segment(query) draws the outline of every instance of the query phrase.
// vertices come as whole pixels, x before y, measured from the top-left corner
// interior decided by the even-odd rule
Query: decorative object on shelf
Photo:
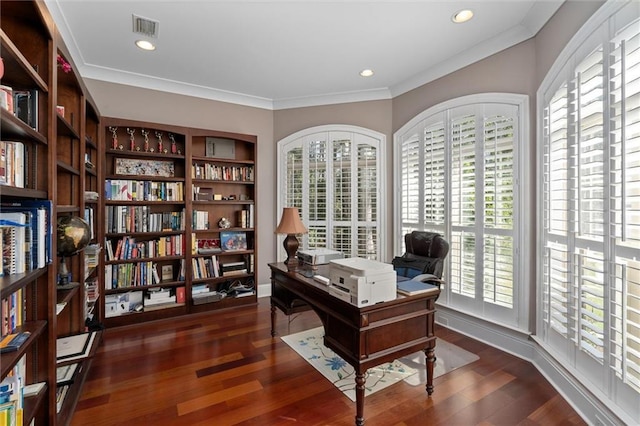
[[[61,68],[64,73],[70,73],[72,69],[70,64],[66,61],[62,55],[58,54],[57,57],[57,63],[59,68]]]
[[[229,220],[225,217],[223,217],[219,220],[218,224],[219,228],[223,229],[227,229],[230,228],[231,224]]]
[[[115,150],[116,149],[118,149],[118,140],[117,131],[118,127],[110,126],[109,127],[109,131],[111,131],[112,135],[112,144],[111,148]]]
[[[135,128],[127,128],[126,132],[129,134],[130,138],[130,151],[135,151],[135,139],[134,135],[135,131]]]
[[[65,114],[65,107],[60,105],[57,105],[56,107],[56,111],[60,116],[64,118]]]
[[[114,170],[116,175],[139,175],[159,177],[175,177],[175,169],[173,161],[155,160],[147,160],[123,158],[116,158]]]
[[[163,151],[162,132],[156,131],[155,134],[158,139],[157,145],[157,149],[158,153],[162,153]]]
[[[175,140],[175,136],[173,134],[169,133],[169,138],[171,142],[171,153],[173,154],[177,154],[178,150],[177,149],[177,145]]]
[[[141,133],[144,137],[144,143],[143,148],[144,152],[149,152],[149,141],[148,134],[149,136],[149,131],[144,129],[141,129]]]
[[[275,231],[278,234],[286,234],[287,236],[284,240],[283,245],[288,257],[284,262],[290,270],[295,268],[297,264],[296,254],[299,246],[299,242],[297,238],[297,234],[304,234],[309,232],[302,222],[297,207],[284,207],[281,220]]]
[[[65,258],[70,257],[77,254],[81,251],[89,244],[91,236],[91,231],[88,223],[83,219],[77,216],[63,216],[57,219],[57,253],[60,258],[60,262],[58,272],[58,285],[63,286],[68,285],[71,280],[71,275],[67,268]]]

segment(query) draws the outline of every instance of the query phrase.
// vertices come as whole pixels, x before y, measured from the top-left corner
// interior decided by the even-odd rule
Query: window
[[[322,126],[301,131],[278,142],[278,177],[279,187],[278,212],[284,207],[298,207],[303,222],[310,232],[301,239],[301,248],[310,249],[325,247],[343,252],[346,257],[359,257],[383,261],[382,251],[384,234],[383,229],[383,210],[381,206],[381,191],[384,173],[382,149],[385,139],[383,134],[351,126]]]
[[[639,419],[640,389],[640,24],[637,4],[610,3],[601,8],[565,49],[542,84],[538,93],[539,141],[539,204],[542,210],[539,227],[542,233],[538,264],[538,336],[544,346],[601,398],[614,404],[631,419]]]
[[[527,299],[529,284],[525,277],[521,252],[523,209],[520,205],[520,194],[527,181],[521,157],[525,145],[527,108],[528,98],[522,95],[488,94],[465,97],[450,101],[425,111],[397,132],[395,136],[396,168],[396,208],[395,253],[403,253],[404,234],[416,230],[427,230],[441,233],[451,244],[445,267],[446,285],[438,303],[512,327],[526,329],[528,312]]]

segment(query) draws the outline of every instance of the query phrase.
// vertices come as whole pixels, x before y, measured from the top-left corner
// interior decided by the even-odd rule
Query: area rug
[[[323,342],[324,330],[322,326],[313,329],[282,337],[282,340],[286,343],[353,401],[355,401],[355,373],[354,369],[330,349],[324,346]],[[385,388],[402,380],[411,385],[416,386],[426,383],[426,364],[424,352],[417,352],[410,355],[391,362],[369,369],[366,374],[365,391],[365,396]],[[437,361],[434,370],[434,378],[442,375],[478,359],[478,356],[438,338],[436,345],[436,353]]]

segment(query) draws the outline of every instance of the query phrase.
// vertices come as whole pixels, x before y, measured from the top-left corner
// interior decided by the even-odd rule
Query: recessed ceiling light
[[[365,69],[361,71],[360,74],[363,77],[368,77],[373,76],[374,72],[373,70],[369,69]]]
[[[473,17],[473,13],[472,11],[467,9],[468,10],[462,10],[453,15],[452,20],[455,23],[463,23],[468,21]]]
[[[156,49],[155,45],[148,41],[144,40],[137,40],[135,43],[138,48],[149,51],[152,51]]]

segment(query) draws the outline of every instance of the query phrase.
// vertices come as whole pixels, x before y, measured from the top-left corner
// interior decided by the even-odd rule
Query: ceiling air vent
[[[149,37],[158,38],[159,21],[157,21],[139,16],[135,15],[132,15],[133,19],[133,32],[135,33],[144,35]]]

